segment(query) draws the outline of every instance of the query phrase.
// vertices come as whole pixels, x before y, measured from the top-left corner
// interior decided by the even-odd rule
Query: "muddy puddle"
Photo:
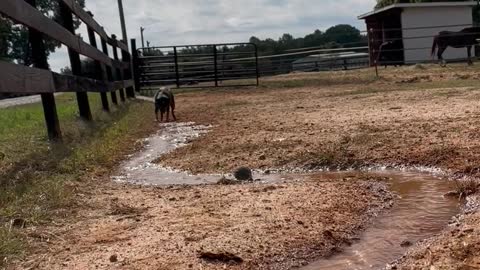
[[[161,166],[153,162],[159,157],[175,149],[186,145],[193,140],[208,132],[211,127],[207,126],[196,125],[193,123],[169,123],[165,124],[161,124],[158,133],[144,140],[144,145],[143,149],[134,155],[130,156],[121,166],[118,174],[112,177],[114,181],[121,183],[127,183],[143,185],[196,185],[217,183],[223,175],[192,175],[185,172]],[[290,179],[290,176],[267,175],[254,172],[253,174],[254,178],[266,182],[273,182]]]
[[[460,214],[460,205],[458,200],[444,197],[443,195],[452,190],[452,183],[425,173],[413,172],[406,172],[384,171],[371,173],[372,174],[389,178],[387,182],[391,192],[397,196],[393,207],[385,213],[374,219],[368,227],[350,247],[346,247],[343,252],[328,258],[319,260],[299,269],[306,270],[338,270],[347,269],[351,270],[372,269],[384,269],[390,263],[404,255],[409,247],[417,242],[431,237],[441,232],[449,223],[454,215]],[[342,174],[326,173],[315,177],[335,178]]]
[[[460,206],[458,200],[446,198],[442,195],[454,189],[450,182],[426,173],[409,171],[394,171],[384,170],[367,173],[385,178],[391,192],[397,196],[394,205],[385,213],[375,218],[368,227],[351,246],[345,248],[343,252],[329,258],[321,259],[301,268],[305,270],[382,269],[405,253],[409,247],[419,241],[429,238],[442,231],[448,224],[451,219],[460,212]],[[152,162],[162,155],[178,147],[184,146],[208,131],[210,127],[194,125],[193,123],[172,123],[162,125],[158,133],[145,140],[145,146],[142,151],[130,157],[123,163],[118,176],[113,177],[114,181],[145,185],[188,185],[209,184],[216,183],[222,175],[191,175],[187,173],[163,167]],[[340,173],[326,172],[306,174],[254,174],[254,178],[258,178],[266,182],[288,181],[292,179],[306,178],[335,179],[356,176],[355,172]],[[363,177],[366,172],[359,172]]]
[[[144,148],[136,154],[130,157],[121,165],[121,169],[118,176],[112,178],[117,182],[122,182],[145,185],[192,185],[214,183],[221,177],[217,175],[200,175],[194,176],[187,173],[164,167],[153,162],[162,155],[179,147],[185,146],[191,141],[208,132],[210,127],[206,126],[196,125],[192,123],[169,123],[165,124],[161,124],[158,133],[144,140]]]

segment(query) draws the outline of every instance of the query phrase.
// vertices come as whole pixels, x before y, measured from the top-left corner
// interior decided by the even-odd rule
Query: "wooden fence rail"
[[[93,92],[100,93],[103,109],[109,112],[110,108],[107,93],[111,93],[112,102],[118,105],[116,91],[120,92],[121,101],[126,101],[124,89],[128,98],[135,98],[132,58],[128,50],[127,41],[118,41],[114,35],[109,37],[102,26],[93,19],[93,14],[87,12],[74,0],[58,0],[61,18],[61,23],[56,22],[42,14],[36,7],[36,0],[0,0],[0,14],[28,28],[33,67],[26,66],[0,61],[0,93],[27,94],[41,94],[48,134],[51,140],[61,140],[61,134],[55,102],[54,93],[61,92],[76,92],[80,116],[86,120],[92,120],[87,92]],[[65,45],[68,49],[72,76],[60,74],[50,71],[46,55],[44,41],[45,35]],[[86,56],[95,62],[95,77],[86,78],[83,74],[80,55]],[[78,18],[87,26],[90,45],[75,33],[73,23],[74,15]],[[108,45],[113,49],[113,60],[108,54]],[[101,51],[97,46],[96,35],[100,38]],[[118,50],[120,50],[123,59],[119,59]]]

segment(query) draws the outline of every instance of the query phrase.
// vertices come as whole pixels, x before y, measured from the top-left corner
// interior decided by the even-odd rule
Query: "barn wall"
[[[425,7],[405,8],[402,13],[402,23],[404,42],[405,54],[405,63],[412,63],[422,61],[431,60],[431,49],[433,42],[433,36],[438,34],[438,32],[447,30],[456,31],[463,29],[466,26],[452,27],[448,27],[425,29],[405,30],[405,28],[420,27],[451,25],[473,24],[472,12],[472,8],[467,6],[461,6],[459,7]],[[467,58],[467,53],[466,49],[455,49],[449,47],[443,55],[445,59],[452,59]],[[410,37],[416,37],[419,36],[429,36],[429,37],[418,39],[407,39]],[[411,50],[414,48],[426,48],[424,49],[417,49]]]
[[[399,51],[395,52],[401,57],[395,57],[395,59],[389,59],[394,64],[402,64],[404,60],[403,57],[403,47],[401,44],[402,34],[401,27],[402,29],[401,20],[401,9],[392,9],[373,16],[367,17],[365,20],[369,34],[369,43],[370,63],[371,67],[375,65],[375,61],[379,59],[380,46],[381,46],[383,42],[390,41],[400,41]]]

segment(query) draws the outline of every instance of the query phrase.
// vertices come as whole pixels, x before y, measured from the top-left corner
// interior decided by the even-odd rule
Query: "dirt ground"
[[[212,92],[186,95],[183,104],[189,110],[182,110],[180,115],[194,121],[215,124],[213,132],[190,145],[166,156],[158,162],[194,172],[229,171],[239,164],[266,169],[271,167],[288,169],[301,168],[306,170],[324,168],[344,169],[377,166],[436,168],[445,171],[450,178],[480,177],[480,104],[479,69],[457,66],[444,69],[433,66],[416,66],[396,69],[381,70],[381,79],[374,79],[367,71],[338,73],[319,77],[309,74],[295,74],[276,77],[266,81],[277,86],[284,84],[289,87],[266,87],[255,91],[245,90],[225,91],[220,94]],[[480,249],[479,212],[473,212],[463,217],[460,223],[429,243],[418,246],[397,265],[398,269],[480,269]]]
[[[340,73],[329,78],[319,78],[316,86],[315,75],[286,75],[272,79],[276,84],[307,81],[307,85],[298,87],[247,89],[185,94],[179,102],[180,110],[179,117],[199,123],[209,123],[215,126],[211,133],[188,146],[164,157],[159,162],[196,173],[207,172],[230,171],[240,164],[258,168],[280,167],[313,169],[325,167],[338,168],[385,165],[428,166],[453,171],[451,173],[475,175],[479,173],[480,147],[480,112],[478,104],[480,96],[480,83],[472,79],[477,71],[464,68],[453,73],[435,68],[419,71],[410,67],[385,73],[379,81],[372,79],[361,70],[357,76],[354,72]]]
[[[89,198],[88,211],[82,211],[76,224],[67,227],[59,223],[57,228],[49,228],[45,231],[32,229],[29,233],[39,250],[48,250],[47,254],[41,252],[21,264],[21,268],[62,269],[223,269],[228,265],[228,269],[289,269],[318,257],[336,252],[349,243],[369,217],[384,206],[384,201],[391,198],[385,190],[385,186],[369,179],[333,182],[312,179],[288,184],[210,186],[153,188],[136,188],[112,185],[108,194],[105,190],[85,195]],[[225,255],[218,261],[198,258],[204,253]],[[359,194],[355,196],[338,196],[339,188],[346,194]],[[241,263],[229,258],[228,253],[242,259]],[[117,256],[117,261],[109,261],[112,255]]]
[[[456,66],[444,69],[432,66],[381,70],[381,79],[374,78],[372,70],[329,73],[294,74],[265,79],[260,88],[229,89],[182,93],[177,96],[178,117],[180,121],[190,121],[213,126],[210,133],[159,159],[159,163],[195,173],[231,172],[235,167],[244,166],[261,169],[291,169],[314,170],[324,168],[358,168],[378,165],[440,168],[453,177],[480,176],[480,109],[478,105],[480,94],[480,71],[475,67]],[[55,227],[27,229],[36,250],[33,254],[13,268],[77,269],[287,269],[338,251],[355,237],[373,214],[381,210],[391,198],[376,179],[355,178],[347,181],[313,179],[283,184],[147,188],[108,184],[102,184],[92,190],[80,193],[81,206],[73,223],[70,219],[58,221]],[[423,246],[414,249],[396,267],[404,269],[478,269],[480,253],[479,213],[474,211],[462,217],[458,225]],[[230,262],[214,261],[198,257],[222,254]]]

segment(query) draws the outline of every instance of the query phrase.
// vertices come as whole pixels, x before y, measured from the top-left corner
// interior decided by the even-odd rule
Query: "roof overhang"
[[[477,1],[466,1],[464,2],[439,2],[417,3],[398,3],[394,4],[363,14],[359,16],[358,17],[359,20],[365,19],[368,17],[382,13],[392,9],[399,8],[415,8],[438,7],[448,7],[469,6],[473,6],[477,5]]]

